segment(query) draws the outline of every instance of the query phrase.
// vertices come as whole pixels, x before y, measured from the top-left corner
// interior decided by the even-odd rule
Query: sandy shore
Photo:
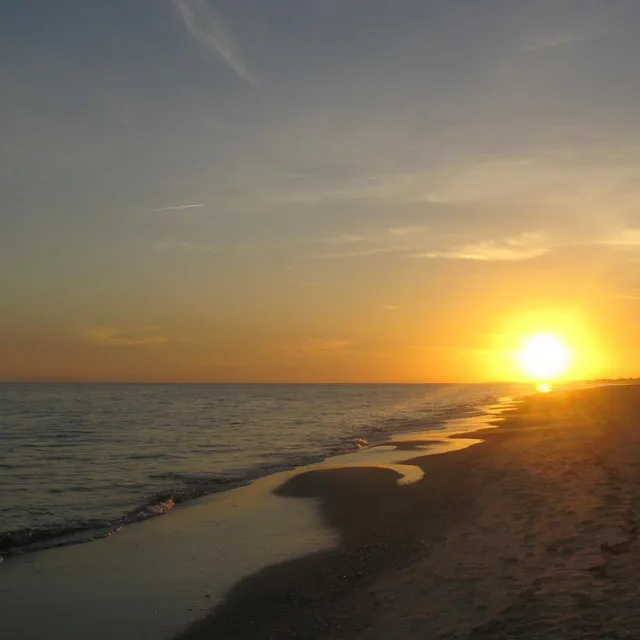
[[[443,455],[422,456],[418,448],[413,463],[421,468],[425,476],[414,484],[400,485],[393,470],[345,468],[310,471],[291,478],[276,491],[283,496],[319,496],[323,521],[339,533],[339,547],[269,567],[238,584],[210,616],[180,635],[181,640],[208,638],[373,638],[640,638],[640,545],[636,544],[640,525],[640,386],[620,386],[534,396],[510,413],[499,428],[476,433],[485,440],[481,445]],[[406,441],[402,446],[411,449],[421,443]]]
[[[191,623],[205,616],[233,584],[273,562],[279,562],[335,546],[335,533],[321,524],[315,500],[288,501],[271,492],[289,476],[284,473],[265,477],[252,485],[206,497],[166,515],[126,527],[115,535],[88,543],[11,557],[0,565],[0,640],[168,640]]]

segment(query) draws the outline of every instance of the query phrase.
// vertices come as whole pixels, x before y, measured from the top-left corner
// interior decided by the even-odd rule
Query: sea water
[[[179,503],[246,484],[260,477],[324,459],[403,432],[439,428],[445,419],[474,415],[480,407],[514,391],[510,385],[396,384],[313,385],[293,384],[38,384],[0,383],[0,556],[95,539],[120,529],[124,525],[167,513]]]

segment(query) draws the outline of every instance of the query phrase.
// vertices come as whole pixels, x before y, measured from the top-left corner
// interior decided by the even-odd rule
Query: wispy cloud
[[[527,233],[516,237],[500,239],[491,239],[468,244],[444,250],[431,251],[412,255],[417,258],[435,258],[482,261],[516,261],[525,260],[541,256],[548,252],[548,247],[544,245],[542,235],[535,233]]]
[[[326,259],[354,258],[371,256],[381,254],[400,251],[404,248],[390,246],[392,247],[379,247],[352,251],[327,254],[316,256],[317,258]]]
[[[337,339],[310,338],[295,342],[284,344],[269,345],[267,348],[268,351],[290,356],[307,356],[311,357],[339,353],[353,345],[349,340]]]
[[[345,250],[319,255],[314,257],[324,259],[355,258],[395,252],[404,252],[418,248],[420,239],[426,228],[422,226],[408,226],[404,227],[398,227],[377,231],[366,231],[360,234],[347,233],[333,237],[319,238],[317,242],[338,247],[343,246]],[[352,245],[357,245],[351,249],[346,249]],[[410,236],[416,236],[413,240]],[[403,244],[399,244],[401,238]]]
[[[175,238],[167,238],[155,244],[155,252],[177,251],[181,251],[189,253],[203,253],[216,254],[220,252],[219,247],[197,244],[186,240]]]
[[[640,248],[640,228],[629,228],[617,232],[600,241],[601,244],[626,248]]]
[[[597,200],[616,198],[616,210],[636,206],[633,188],[640,174],[637,161],[639,150],[635,143],[612,145],[600,141],[598,132],[588,131],[584,133],[562,133],[571,136],[582,136],[586,138],[584,151],[573,149],[565,142],[545,152],[525,154],[484,155],[458,159],[445,166],[432,165],[403,172],[381,173],[355,177],[347,175],[311,176],[292,181],[267,183],[260,192],[260,206],[326,206],[339,204],[422,207],[430,228],[432,218],[447,219],[446,212],[466,207],[493,205],[518,206],[534,202],[539,206],[562,208],[565,212],[574,209],[589,217]],[[405,226],[400,222],[389,231],[395,235],[419,233],[420,221]]]
[[[406,236],[426,232],[427,228],[423,226],[409,226],[405,227],[400,227],[390,228],[389,231],[390,235],[395,236]]]
[[[585,39],[585,35],[569,33],[543,38],[525,47],[525,51],[533,52],[560,47],[579,42]]]
[[[99,346],[156,346],[163,345],[169,342],[169,339],[161,333],[161,328],[155,325],[146,326],[136,331],[124,331],[115,327],[106,325],[87,327],[80,331],[79,336],[82,341]]]
[[[225,26],[221,15],[214,7],[212,3],[205,0],[172,0],[179,11],[185,25],[192,36],[205,46],[212,48],[240,78],[255,86],[260,84],[259,80],[248,69],[236,44],[233,37]]]
[[[319,184],[309,181],[300,180],[295,188],[287,187],[280,191],[264,196],[267,200],[274,204],[285,205],[319,205],[343,202],[378,202],[436,204],[446,204],[446,202],[425,188],[426,172],[418,171],[406,173],[394,173],[333,180],[326,184]]]
[[[625,293],[620,294],[616,294],[612,296],[613,299],[631,301],[640,301],[640,292],[636,292],[638,293],[623,294]]]
[[[148,213],[165,212],[186,210],[193,209],[198,209],[204,207],[204,203],[196,203],[194,204],[183,204],[167,206],[155,208],[144,210],[144,213]]]
[[[320,238],[319,237],[318,242],[333,245],[337,245],[357,243],[362,241],[363,237],[359,235],[351,234],[344,234],[332,237]]]

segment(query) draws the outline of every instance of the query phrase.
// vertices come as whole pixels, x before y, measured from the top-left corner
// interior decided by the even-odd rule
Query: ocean
[[[7,383],[0,386],[0,556],[88,541],[111,534],[124,526],[167,513],[177,506],[206,495],[231,489],[273,473],[316,462],[386,439],[392,434],[440,428],[444,420],[478,414],[481,407],[515,392],[512,385],[396,384],[135,384]]]

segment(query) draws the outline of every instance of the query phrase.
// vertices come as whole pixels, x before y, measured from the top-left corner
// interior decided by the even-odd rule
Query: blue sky
[[[376,369],[375,379],[463,378],[464,362],[474,361],[472,377],[481,379],[490,336],[505,330],[496,318],[543,311],[581,317],[610,353],[611,372],[640,374],[621,350],[638,349],[634,328],[640,317],[638,178],[640,174],[639,4],[633,1],[229,0],[78,1],[70,2],[12,2],[0,6],[0,188],[0,267],[6,276],[1,286],[0,348],[6,351],[0,377],[37,377],[211,379],[358,379]]]

